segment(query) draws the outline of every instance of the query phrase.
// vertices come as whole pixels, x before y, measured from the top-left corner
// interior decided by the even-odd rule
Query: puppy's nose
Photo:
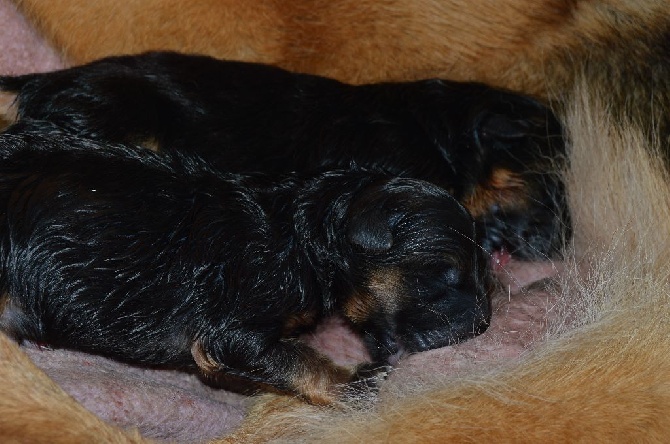
[[[399,351],[399,347],[397,342],[395,338],[389,335],[385,335],[379,342],[378,348],[382,350],[385,354],[389,356],[397,354]]]
[[[468,331],[463,333],[469,335],[463,339],[477,336],[485,332],[490,325],[491,313],[491,305],[489,293],[485,293],[482,297],[477,297],[477,305],[467,312],[463,320],[470,323],[469,329],[465,323],[461,325]]]
[[[488,318],[484,319],[482,319],[479,324],[475,324],[473,330],[473,336],[477,336],[483,333],[487,330],[490,325]]]

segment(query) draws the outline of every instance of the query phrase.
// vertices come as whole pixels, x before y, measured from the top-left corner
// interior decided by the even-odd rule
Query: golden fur
[[[136,433],[120,431],[108,425],[78,404],[32,363],[28,357],[21,351],[14,341],[0,333],[0,379],[5,383],[0,398],[0,441],[4,443],[43,443],[64,444],[94,442],[103,442],[113,444],[147,442]]]
[[[139,52],[152,49],[169,49],[207,54],[217,57],[277,64],[288,69],[324,75],[355,83],[394,79],[401,80],[431,77],[442,77],[457,80],[474,80],[546,97],[548,89],[564,87],[574,79],[570,64],[556,62],[577,53],[589,52],[595,59],[610,59],[619,47],[627,54],[628,44],[644,48],[646,38],[652,38],[659,25],[667,23],[668,0],[353,0],[201,0],[186,2],[175,0],[97,0],[93,2],[78,0],[14,0],[20,7],[74,64],[113,54]],[[623,49],[618,43],[622,36],[635,37],[637,43],[629,42]]]
[[[572,146],[568,185],[575,224],[575,246],[560,288],[566,323],[553,326],[551,337],[518,362],[492,368],[473,368],[467,377],[442,375],[415,388],[389,388],[374,410],[327,411],[281,397],[263,396],[242,429],[223,442],[264,442],[268,440],[318,442],[664,442],[670,434],[670,282],[670,187],[663,157],[668,151],[668,113],[670,106],[670,60],[667,55],[670,20],[668,0],[369,0],[304,0],[284,1],[200,0],[194,3],[169,0],[98,1],[68,0],[16,0],[73,63],[113,53],[163,48],[202,52],[221,57],[276,63],[286,67],[356,82],[436,76],[460,80],[478,80],[548,98],[564,115]],[[48,442],[56,429],[64,442],[86,442],[88,429],[101,441],[132,442],[133,436],[102,424],[60,391],[10,343],[2,339],[0,373],[15,381],[0,399],[0,438],[24,439],[12,419],[33,429],[25,440],[41,438]]]

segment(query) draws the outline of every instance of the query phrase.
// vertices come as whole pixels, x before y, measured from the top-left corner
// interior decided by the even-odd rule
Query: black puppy
[[[289,72],[269,66],[170,53],[148,53],[143,55],[108,58],[87,65],[52,73],[0,78],[0,88],[18,94],[18,116],[46,120],[76,134],[116,142],[138,143],[167,152],[178,150],[196,151],[215,167],[234,172],[260,171],[269,172],[309,171],[319,167],[347,168],[352,162],[369,169],[380,170],[394,175],[428,180],[445,188],[466,206],[479,224],[482,246],[489,251],[505,249],[522,258],[543,258],[556,252],[569,232],[569,220],[559,174],[564,148],[561,126],[550,111],[532,99],[477,84],[434,80],[354,86],[320,77]]]
[[[267,177],[217,172],[194,156],[156,154],[148,150],[107,146],[76,137],[48,136],[15,128],[0,136],[0,258],[4,313],[0,319],[3,330],[14,336],[111,356],[128,362],[182,367],[197,366],[204,375],[230,374],[300,395],[314,403],[331,403],[344,383],[356,381],[356,372],[339,367],[296,338],[297,332],[338,311],[362,333],[373,358],[381,364],[399,350],[420,351],[455,343],[485,330],[489,318],[488,287],[490,283],[484,255],[472,240],[475,224],[465,209],[442,189],[430,183],[351,170],[271,180]]]

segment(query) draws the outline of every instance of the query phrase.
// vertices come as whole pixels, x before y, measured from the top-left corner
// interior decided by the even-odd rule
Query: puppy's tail
[[[19,93],[26,84],[27,84],[39,74],[25,74],[27,75],[9,76],[0,76],[0,89],[4,92],[8,92]]]
[[[7,258],[11,243],[9,238],[10,232],[8,225],[8,203],[11,198],[12,192],[17,185],[17,180],[16,175],[11,172],[11,162],[7,162],[15,152],[26,147],[26,141],[16,137],[8,132],[4,132],[0,134],[0,300],[2,301],[0,309],[0,331],[10,333],[7,328],[11,310],[8,309],[7,288]]]
[[[0,76],[0,120],[2,124],[2,128],[16,121],[19,117],[18,108],[18,97],[24,86],[36,75],[30,74],[29,75],[15,76]]]

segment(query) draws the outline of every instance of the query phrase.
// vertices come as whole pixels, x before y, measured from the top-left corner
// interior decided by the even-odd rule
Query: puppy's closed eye
[[[461,283],[462,279],[462,271],[454,267],[450,267],[443,273],[444,281],[447,285],[457,285]]]

